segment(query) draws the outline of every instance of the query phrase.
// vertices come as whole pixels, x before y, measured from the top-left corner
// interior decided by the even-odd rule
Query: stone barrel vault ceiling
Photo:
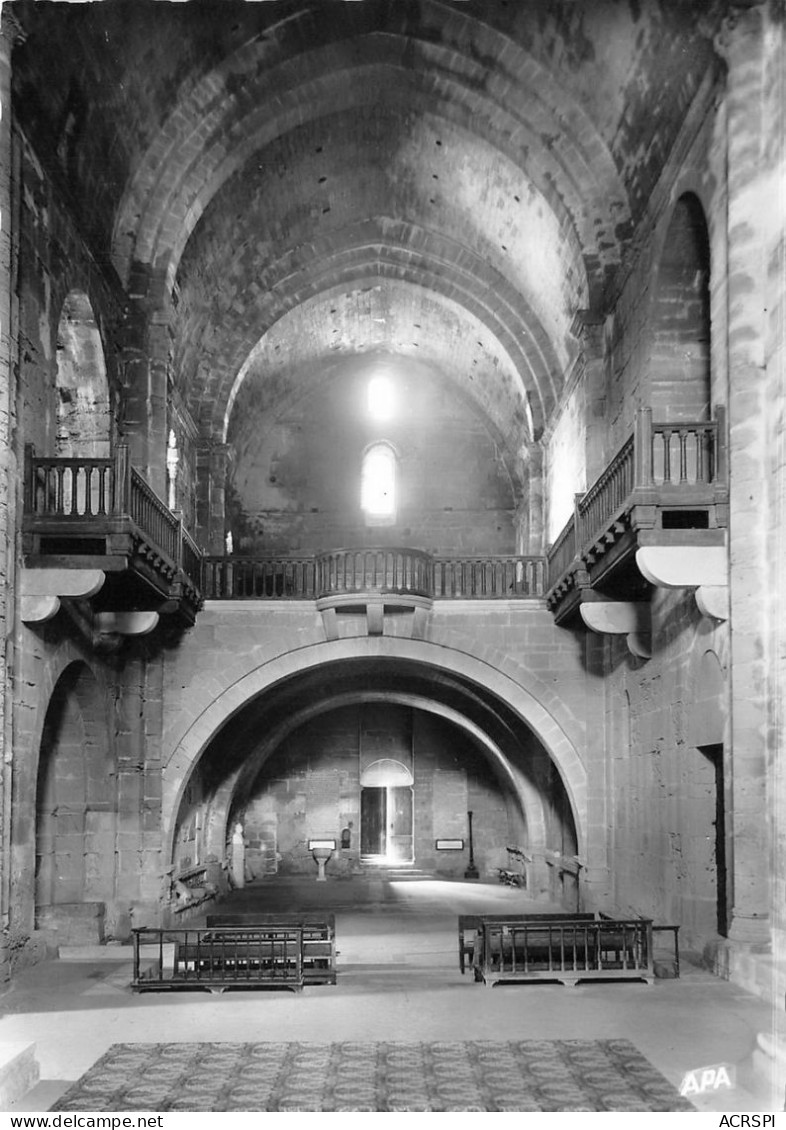
[[[170,321],[172,376],[203,437],[223,441],[233,430],[232,416],[255,406],[274,413],[327,376],[368,357],[426,369],[455,385],[512,455],[541,435],[579,348],[571,330],[577,310],[605,311],[624,270],[632,232],[712,54],[699,17],[704,6],[665,0],[527,0],[311,0],[177,4],[148,0],[52,5],[18,0],[15,6],[27,35],[15,72],[16,92],[30,133],[63,126],[52,148],[86,212],[85,222],[122,282],[156,319]]]

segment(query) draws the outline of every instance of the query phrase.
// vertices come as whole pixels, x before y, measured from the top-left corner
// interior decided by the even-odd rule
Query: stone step
[[[433,878],[430,872],[417,868],[412,865],[387,866],[361,861],[361,875],[365,878],[383,881],[424,880]]]
[[[29,1092],[39,1080],[40,1071],[35,1044],[0,1042],[0,1110],[8,1110],[11,1105]]]

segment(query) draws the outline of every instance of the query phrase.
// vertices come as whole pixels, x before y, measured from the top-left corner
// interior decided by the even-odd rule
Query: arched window
[[[65,299],[58,328],[57,345],[57,420],[56,455],[63,457],[108,457],[110,453],[110,400],[103,349],[95,316],[87,295],[75,289]]]
[[[366,522],[373,525],[393,524],[396,516],[396,478],[397,464],[396,453],[390,444],[384,441],[373,444],[364,452],[361,476],[361,507],[365,514]]]
[[[653,306],[653,334],[650,361],[651,387],[650,402],[655,420],[675,422],[707,420],[710,416],[710,247],[708,229],[701,204],[695,195],[686,192],[676,203],[668,229],[659,266]]]

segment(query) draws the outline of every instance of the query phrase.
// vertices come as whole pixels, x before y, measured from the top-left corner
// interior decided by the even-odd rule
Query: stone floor
[[[198,1041],[399,1041],[628,1038],[676,1087],[689,1070],[723,1062],[736,1068],[736,1088],[691,1098],[700,1110],[766,1112],[783,1109],[762,1069],[753,1070],[757,1033],[772,1030],[772,1011],[766,1003],[684,960],[680,979],[640,983],[586,983],[570,988],[557,984],[499,985],[490,990],[458,972],[456,914],[558,909],[528,901],[520,890],[494,885],[377,877],[372,879],[272,882],[235,893],[221,909],[234,911],[327,908],[336,911],[339,974],[337,984],[309,986],[302,992],[234,991],[217,996],[205,992],[136,995],[130,991],[131,948],[117,945],[65,949],[60,958],[26,971],[1,1000],[0,1043],[35,1043],[42,1081],[11,1109],[18,1111],[45,1111],[112,1043]]]

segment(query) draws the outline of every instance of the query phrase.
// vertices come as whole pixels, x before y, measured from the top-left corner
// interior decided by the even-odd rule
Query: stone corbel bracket
[[[99,650],[115,650],[125,637],[145,635],[153,631],[159,622],[159,613],[154,611],[121,611],[117,612],[97,612],[94,618],[93,645]]]
[[[40,624],[50,621],[60,609],[61,598],[88,599],[98,593],[105,582],[105,572],[97,569],[25,569],[21,573],[21,620],[27,624]]]
[[[651,657],[651,612],[649,603],[638,602],[593,601],[581,604],[580,613],[583,621],[590,630],[600,634],[625,634],[629,651],[637,658],[647,659]]]
[[[365,632],[368,636],[379,636],[390,633],[391,627],[386,621],[386,615],[399,615],[403,620],[397,633],[411,639],[423,639],[432,607],[434,602],[429,598],[412,595],[384,594],[342,594],[334,596],[321,598],[316,601],[317,610],[321,613],[326,640],[331,641],[339,638],[344,634],[339,623],[342,613],[361,611],[363,617]]]
[[[727,549],[724,545],[714,546],[650,546],[639,548],[636,553],[636,562],[639,570],[646,580],[657,587],[666,588],[694,588],[696,602],[701,614],[723,622],[729,617]]]

